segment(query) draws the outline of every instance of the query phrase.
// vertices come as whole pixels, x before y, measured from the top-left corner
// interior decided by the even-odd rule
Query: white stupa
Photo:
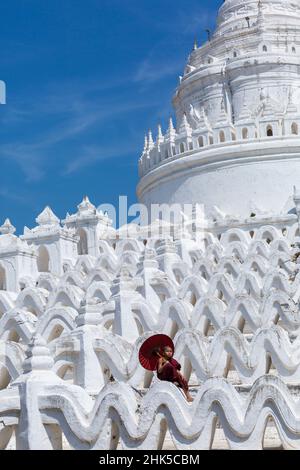
[[[278,214],[300,180],[300,2],[296,0],[226,0],[220,8],[216,30],[207,43],[200,47],[196,46],[191,54],[173,100],[177,122],[176,131],[171,123],[164,137],[160,129],[156,143],[146,143],[139,168],[141,179],[138,188],[138,198],[148,206],[152,203],[201,203],[205,205],[206,215],[210,217],[212,208],[216,206],[224,213],[245,218],[253,212],[253,207]]]

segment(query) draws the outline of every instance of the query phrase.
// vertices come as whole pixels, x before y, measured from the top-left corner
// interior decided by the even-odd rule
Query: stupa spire
[[[7,218],[4,223],[0,228],[0,233],[3,235],[10,234],[14,234],[16,230],[16,228],[11,224],[10,219]]]
[[[164,137],[162,132],[162,128],[160,124],[159,123],[158,128],[157,143],[158,145],[164,142]]]
[[[167,140],[172,141],[175,139],[176,135],[176,131],[174,127],[173,120],[171,117],[169,120],[169,126],[166,134],[166,138]]]
[[[153,131],[149,130],[148,137],[148,149],[151,150],[152,150],[152,149],[154,146],[154,142],[152,134],[152,132]]]

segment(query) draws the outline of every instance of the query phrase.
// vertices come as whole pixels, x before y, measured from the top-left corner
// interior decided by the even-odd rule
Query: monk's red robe
[[[188,391],[188,383],[182,375],[177,372],[181,369],[181,365],[173,358],[171,358],[163,367],[160,373],[158,370],[158,363],[156,369],[157,373],[157,377],[161,380],[169,381],[174,383],[177,382],[180,388],[185,389],[183,390]]]

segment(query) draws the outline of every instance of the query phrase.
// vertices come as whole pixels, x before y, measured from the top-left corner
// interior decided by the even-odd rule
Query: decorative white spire
[[[40,334],[35,334],[32,339],[28,346],[26,353],[26,358],[23,364],[23,369],[24,373],[27,373],[38,370],[41,371],[48,371],[52,369],[54,365],[54,361],[51,355],[48,347],[46,342]]]
[[[126,264],[122,264],[119,271],[112,284],[111,290],[113,295],[117,295],[123,290],[130,290],[134,289],[135,285],[132,277],[130,271],[130,267]]]
[[[16,229],[11,223],[9,219],[7,218],[4,223],[0,228],[0,232],[2,235],[11,234],[15,233]]]
[[[148,139],[148,149],[151,150],[152,150],[152,149],[154,146],[154,142],[152,134],[152,132],[153,131],[149,130]]]
[[[148,146],[148,138],[146,134],[145,136],[144,143],[144,147],[143,152],[144,154],[147,150]]]
[[[244,95],[244,99],[242,108],[240,113],[238,117],[238,121],[245,121],[250,122],[248,121],[252,120],[251,112],[246,103],[245,97]]]
[[[220,106],[220,112],[218,120],[219,123],[228,123],[229,120],[227,112],[226,113],[224,98],[222,98]]]
[[[144,147],[142,153],[142,154],[139,160],[139,161],[141,165],[143,161],[143,157],[147,154],[148,148],[148,138],[146,134],[145,136],[144,143]]]
[[[286,110],[286,114],[294,114],[298,113],[298,110],[296,105],[294,104],[293,99],[293,93],[291,87],[289,88],[288,97],[288,102]]]
[[[268,92],[266,99],[264,100],[263,107],[262,117],[270,116],[274,117],[277,113],[277,111],[273,105]]]
[[[196,109],[192,104],[190,104],[189,115],[191,121],[192,121],[194,128],[199,129],[205,129],[211,130],[211,127],[208,121],[204,108],[202,107],[199,113]]]
[[[162,144],[164,141],[164,137],[162,132],[162,128],[161,125],[158,125],[158,130],[157,141],[156,141],[158,145]]]
[[[170,117],[169,122],[169,129],[168,129],[170,132],[175,131],[175,130],[172,117]]]
[[[49,206],[46,206],[46,207],[39,215],[36,219],[36,221],[39,226],[43,226],[50,225],[55,226],[59,225],[60,221],[58,217],[57,217]]]
[[[210,123],[207,115],[204,108],[202,108],[200,113],[200,117],[202,121],[203,122],[204,122],[206,128],[210,130],[212,130],[211,125]]]
[[[169,127],[166,134],[166,140],[173,141],[175,141],[174,140],[176,136],[176,131],[174,127],[172,118],[170,118],[169,123]]]
[[[84,197],[81,203],[77,206],[79,213],[89,212],[90,213],[96,213],[96,208],[90,201],[88,197],[89,196],[84,196]]]
[[[192,131],[192,129],[189,123],[188,122],[187,117],[185,112],[184,114],[181,123],[180,128],[179,126],[178,134],[183,134],[189,136],[191,135]]]

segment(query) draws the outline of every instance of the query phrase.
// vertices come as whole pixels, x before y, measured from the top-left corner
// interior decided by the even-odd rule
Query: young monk
[[[188,383],[180,372],[181,366],[173,357],[173,351],[171,347],[165,346],[162,351],[162,355],[157,349],[156,353],[159,357],[159,359],[156,368],[157,376],[160,380],[164,380],[172,382],[177,386],[183,390],[186,396],[188,402],[192,402],[193,399],[189,392],[188,387]]]

